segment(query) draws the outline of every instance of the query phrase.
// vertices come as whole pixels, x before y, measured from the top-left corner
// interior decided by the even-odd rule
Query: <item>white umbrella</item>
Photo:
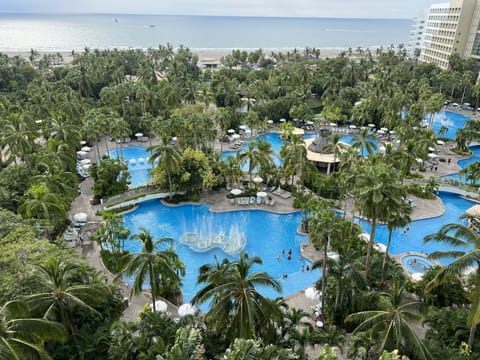
[[[88,216],[86,213],[82,212],[74,214],[73,218],[74,222],[87,222]]]
[[[262,178],[259,176],[255,176],[252,180],[254,181],[252,182],[259,183],[263,182],[263,178]]]
[[[387,132],[388,132],[388,128],[382,127],[380,130]]]
[[[172,140],[173,141],[177,141],[178,138],[176,136],[172,137],[171,141]]]
[[[383,135],[381,134],[385,134],[385,131],[381,130],[378,130],[377,133],[378,134]]]
[[[352,129],[356,129],[356,126],[354,125],[350,125],[349,128]]]
[[[428,157],[432,159],[437,158],[438,158],[438,154],[432,153],[430,153],[429,152]]]
[[[81,140],[80,143],[80,145],[83,145],[81,146],[86,145],[87,142],[85,140]]]
[[[306,124],[308,125],[312,125],[315,124],[311,121],[306,121]]]
[[[136,159],[130,159],[129,163],[133,165],[134,164],[136,164]]]
[[[270,119],[271,120],[267,120],[268,125],[269,124],[273,124],[274,122],[274,121]]]
[[[430,147],[427,149],[431,152],[434,152],[436,149],[432,147]]]
[[[139,163],[142,163],[146,160],[144,158],[140,157],[138,160]]]
[[[279,120],[279,121],[283,123],[286,122],[286,119],[282,118]]]
[[[236,133],[235,132],[235,130],[233,129],[229,129],[228,128],[227,133],[232,134]]]
[[[440,145],[444,145],[445,143],[445,142],[441,140],[437,140],[437,144]]]
[[[364,232],[360,234],[359,237],[361,239],[367,242],[370,240],[370,234],[369,234],[365,232]]]
[[[379,147],[379,151],[384,152],[386,151],[386,147],[382,145],[382,146]]]
[[[334,127],[338,126],[337,125],[336,123],[329,123],[329,126]]]
[[[81,151],[88,152],[92,151],[91,150],[91,147],[85,146],[84,145],[81,149]]]
[[[419,281],[421,281],[423,278],[424,274],[416,272],[417,273],[412,273],[411,276],[412,280],[416,282]]]
[[[251,129],[245,129],[245,131],[244,129],[245,133],[251,133]]]
[[[266,197],[267,195],[267,193],[263,191],[259,192],[257,192],[257,196],[260,197]]]
[[[423,163],[423,159],[419,158],[416,158],[417,163]]]
[[[155,303],[155,310],[158,312],[166,312],[168,307],[167,303],[161,300],[156,300]],[[154,303],[150,304],[150,308],[154,309],[153,308],[153,304]]]
[[[246,130],[247,129],[247,125],[240,125],[239,128],[243,130]]]
[[[305,290],[305,296],[309,299],[315,301],[316,301],[320,300],[321,294],[320,292],[313,287],[310,287]]]
[[[324,325],[324,323],[323,322],[319,320],[320,321],[316,321],[316,325],[318,328],[322,328]]]
[[[141,132],[137,133],[136,132],[135,137],[143,137],[143,133],[139,133]]]
[[[396,133],[397,132],[393,130],[391,131],[390,132],[391,135],[395,135]]]
[[[88,155],[88,153],[84,151],[77,151],[77,157],[82,158]]]
[[[384,244],[380,243],[376,243],[374,246],[375,249],[380,252],[385,253],[387,248],[386,247]]]
[[[91,164],[83,164],[82,167],[82,169],[87,170],[93,165]]]
[[[240,195],[243,191],[241,189],[235,188],[236,189],[232,189],[230,192],[231,194],[237,196],[235,195]]]
[[[91,162],[91,160],[89,159],[83,159],[79,161],[81,164],[90,164]]]
[[[371,128],[375,128],[375,124],[369,123],[371,124],[366,125]]]
[[[197,308],[193,305],[189,303],[185,304],[183,304],[178,308],[178,312],[179,316],[193,315],[197,312]]]
[[[233,134],[232,137],[232,139],[239,139],[240,137],[240,135],[238,134]]]
[[[354,106],[359,106],[362,102],[363,101],[358,101],[354,103]]]

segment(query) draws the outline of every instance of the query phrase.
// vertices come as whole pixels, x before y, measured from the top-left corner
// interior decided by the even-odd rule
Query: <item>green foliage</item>
[[[93,164],[91,168],[91,175],[95,182],[93,186],[93,190],[95,195],[101,198],[110,197],[114,195],[120,194],[128,190],[129,178],[128,168],[127,165],[122,164],[120,160],[116,159],[112,159],[104,156],[99,165]]]
[[[128,253],[128,251],[121,251],[117,254],[112,252],[108,250],[103,249],[101,250],[100,251],[100,256],[102,260],[102,261],[108,270],[113,274],[117,274],[122,270],[120,266],[119,265],[119,255],[120,257]]]
[[[435,197],[432,192],[426,185],[422,187],[422,184],[418,183],[413,183],[405,185],[405,187],[406,191],[420,198],[427,199],[435,199]]]
[[[443,278],[441,282],[433,281],[439,272],[441,267],[433,267],[426,272],[421,281],[408,283],[407,287],[408,291],[418,295],[426,304],[438,307],[445,307],[454,305],[459,306],[469,303],[462,281],[455,275],[451,274],[446,274]]]
[[[108,214],[117,214],[125,212],[134,208],[135,208],[136,205],[134,204],[129,204],[131,205],[127,205],[123,206],[108,210],[98,211],[96,215],[104,217]],[[137,198],[140,198],[144,196],[144,195],[141,196]],[[127,201],[131,200],[130,198],[129,200],[125,200]]]

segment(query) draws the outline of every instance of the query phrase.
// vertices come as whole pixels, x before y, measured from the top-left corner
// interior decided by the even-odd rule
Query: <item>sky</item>
[[[82,0],[78,1],[64,0],[0,0],[0,12],[85,13],[171,14],[180,15],[241,16],[274,16],[297,17],[324,17],[347,18],[412,18],[417,16],[419,11],[426,9],[433,3],[443,2],[436,0]]]

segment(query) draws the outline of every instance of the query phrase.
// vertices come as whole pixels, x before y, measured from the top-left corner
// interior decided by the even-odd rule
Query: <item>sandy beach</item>
[[[200,60],[205,59],[217,61],[220,61],[223,57],[232,53],[232,49],[192,49],[191,51],[197,55]],[[335,48],[329,49],[320,49],[320,58],[332,58],[336,57],[341,53],[346,51],[345,49]],[[31,52],[0,51],[0,53],[12,57],[19,56],[28,60]],[[65,62],[67,63],[72,62],[73,56],[71,51],[60,51],[59,53],[61,54]],[[287,52],[291,52],[295,49],[262,49],[265,54],[269,55],[273,52],[280,52],[286,54]],[[39,55],[50,54],[55,54],[58,52],[42,51],[38,51]],[[302,52],[304,49],[297,48],[297,51]],[[256,51],[253,49],[248,49],[247,52]],[[81,53],[79,50],[75,53]]]

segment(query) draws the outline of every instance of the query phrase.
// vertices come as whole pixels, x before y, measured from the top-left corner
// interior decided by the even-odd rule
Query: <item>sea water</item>
[[[175,46],[183,45],[195,50],[257,49],[259,48],[279,50],[310,47],[351,49],[396,45],[408,43],[412,21],[407,19],[356,19],[310,18],[248,17],[147,15],[101,14],[54,14],[13,14],[1,13],[0,18],[0,52],[26,52],[32,49],[51,52],[80,51],[87,47],[105,49],[148,48],[169,43]]]

